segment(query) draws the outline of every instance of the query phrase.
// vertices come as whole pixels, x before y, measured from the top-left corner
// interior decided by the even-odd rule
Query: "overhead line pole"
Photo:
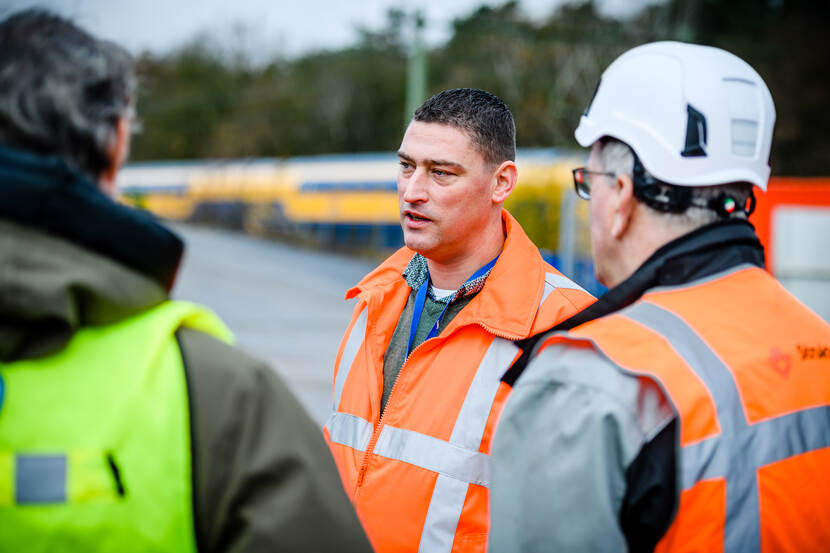
[[[427,65],[426,48],[423,36],[425,22],[422,12],[419,10],[414,13],[414,33],[407,67],[406,96],[405,102],[404,127],[408,124],[414,112],[426,98],[427,90]]]

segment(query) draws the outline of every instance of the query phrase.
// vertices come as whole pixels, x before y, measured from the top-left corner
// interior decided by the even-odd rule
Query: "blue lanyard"
[[[417,329],[424,307],[427,293],[430,283],[430,278],[428,274],[426,279],[418,289],[416,296],[405,359],[409,356]],[[466,284],[484,275],[492,269],[498,259],[498,255],[494,259],[479,269],[470,277],[463,283]],[[437,336],[441,321],[448,307],[451,302],[447,302],[439,316],[427,335],[424,341]]]

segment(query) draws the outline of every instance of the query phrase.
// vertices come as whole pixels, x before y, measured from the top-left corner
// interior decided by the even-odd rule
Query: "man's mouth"
[[[408,219],[415,221],[430,221],[430,219],[429,218],[419,214],[413,212],[407,211],[404,216]]]

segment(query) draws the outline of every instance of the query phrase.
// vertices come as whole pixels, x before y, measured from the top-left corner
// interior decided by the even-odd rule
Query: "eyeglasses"
[[[576,193],[581,199],[590,200],[590,196],[592,185],[589,175],[595,175],[615,177],[615,173],[591,171],[584,167],[580,167],[572,170],[574,185]]]

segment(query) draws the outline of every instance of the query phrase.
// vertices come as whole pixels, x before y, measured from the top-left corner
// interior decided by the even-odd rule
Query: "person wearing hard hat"
[[[575,133],[580,145],[591,148],[587,166],[573,171],[577,194],[590,201],[591,240],[597,275],[611,289],[586,310],[523,344],[524,352],[503,378],[513,389],[497,427],[492,452],[490,551],[743,551],[816,551],[830,546],[830,475],[830,360],[803,359],[797,348],[807,344],[830,344],[830,325],[791,295],[764,268],[764,251],[747,218],[755,204],[753,186],[765,191],[770,171],[768,161],[775,117],[772,98],[762,78],[743,60],[718,48],[672,42],[642,45],[623,54],[606,69]]]

